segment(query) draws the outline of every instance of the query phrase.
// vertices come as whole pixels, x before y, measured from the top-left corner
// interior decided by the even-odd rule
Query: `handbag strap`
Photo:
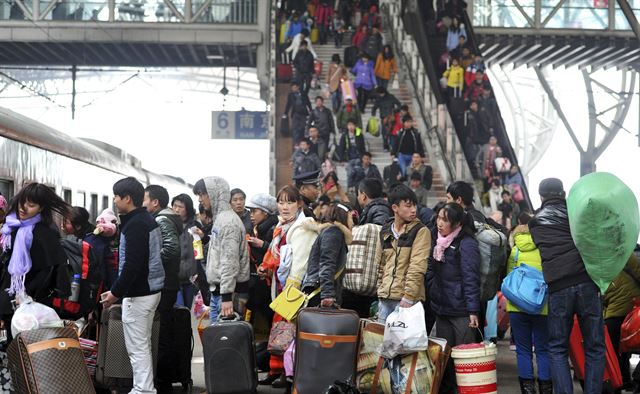
[[[377,389],[383,365],[385,360],[383,357],[379,357],[375,372],[372,383],[371,390],[371,394],[377,394]]]
[[[411,394],[412,392],[412,385],[416,370],[417,362],[418,358],[418,354],[417,352],[413,354],[411,366],[407,380],[405,394]]]
[[[405,394],[412,394],[412,385],[415,375],[419,352],[415,352],[412,357],[411,367],[406,381]],[[371,394],[377,394],[377,389],[382,371],[385,359],[383,357],[379,357],[372,383],[371,390]]]
[[[321,287],[318,287],[307,296],[307,300],[310,300],[321,292]],[[334,277],[334,280],[338,280],[344,271],[345,269],[344,265],[340,270],[337,271]]]
[[[518,260],[519,256],[519,249],[516,245],[515,249],[514,264],[516,267],[519,266]]]

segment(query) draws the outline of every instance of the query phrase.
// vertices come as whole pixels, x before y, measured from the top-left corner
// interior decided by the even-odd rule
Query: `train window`
[[[86,193],[84,192],[76,192],[74,205],[86,208]]]
[[[90,216],[90,221],[95,221],[96,218],[98,214],[98,195],[96,194],[91,194]]]
[[[0,179],[0,193],[9,201],[13,196],[14,189],[14,185],[13,181],[10,180]]]
[[[72,191],[69,189],[63,189],[63,200],[68,204],[72,204]]]
[[[103,196],[102,199],[102,209],[103,211],[109,208],[109,197],[107,196]]]

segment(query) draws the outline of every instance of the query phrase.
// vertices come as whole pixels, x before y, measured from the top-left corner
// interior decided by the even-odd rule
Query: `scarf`
[[[438,231],[438,238],[433,252],[435,260],[440,262],[444,262],[444,253],[446,249],[450,246],[454,239],[458,236],[462,229],[462,226],[460,226],[454,230],[447,236],[442,236]]]
[[[33,217],[21,222],[17,217],[15,213],[11,213],[6,217],[6,221],[2,228],[2,237],[0,241],[3,251],[11,248],[12,242],[12,232],[17,229],[16,239],[13,243],[13,249],[8,269],[11,276],[11,283],[8,290],[9,294],[14,295],[24,293],[25,289],[24,283],[26,274],[29,272],[32,266],[32,261],[30,255],[30,249],[32,245],[34,226],[41,221],[41,216],[39,213]]]
[[[275,272],[279,266],[280,258],[280,249],[282,244],[286,242],[286,234],[297,218],[300,213],[299,213],[290,220],[286,221],[280,216],[278,218],[279,222],[274,231],[272,240],[268,250],[263,259],[262,267],[271,270]]]

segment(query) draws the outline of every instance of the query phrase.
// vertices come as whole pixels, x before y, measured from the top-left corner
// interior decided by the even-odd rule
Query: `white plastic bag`
[[[428,337],[424,317],[424,311],[422,303],[418,302],[410,308],[402,308],[398,307],[387,317],[385,327],[383,342],[379,349],[380,355],[385,358],[390,359],[402,354],[408,354],[426,350],[428,347]]]
[[[64,326],[63,322],[52,308],[34,301],[31,297],[27,296],[19,298],[19,305],[14,314],[11,323],[11,328],[12,336],[15,338],[17,334],[23,331],[41,328],[60,327]]]

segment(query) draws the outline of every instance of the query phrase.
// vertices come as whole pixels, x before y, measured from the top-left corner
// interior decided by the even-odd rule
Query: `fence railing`
[[[4,20],[19,21],[82,21],[115,22],[174,23],[238,24],[258,24],[258,0],[50,0],[5,0],[0,3],[0,21]],[[266,1],[261,6],[270,6]]]

